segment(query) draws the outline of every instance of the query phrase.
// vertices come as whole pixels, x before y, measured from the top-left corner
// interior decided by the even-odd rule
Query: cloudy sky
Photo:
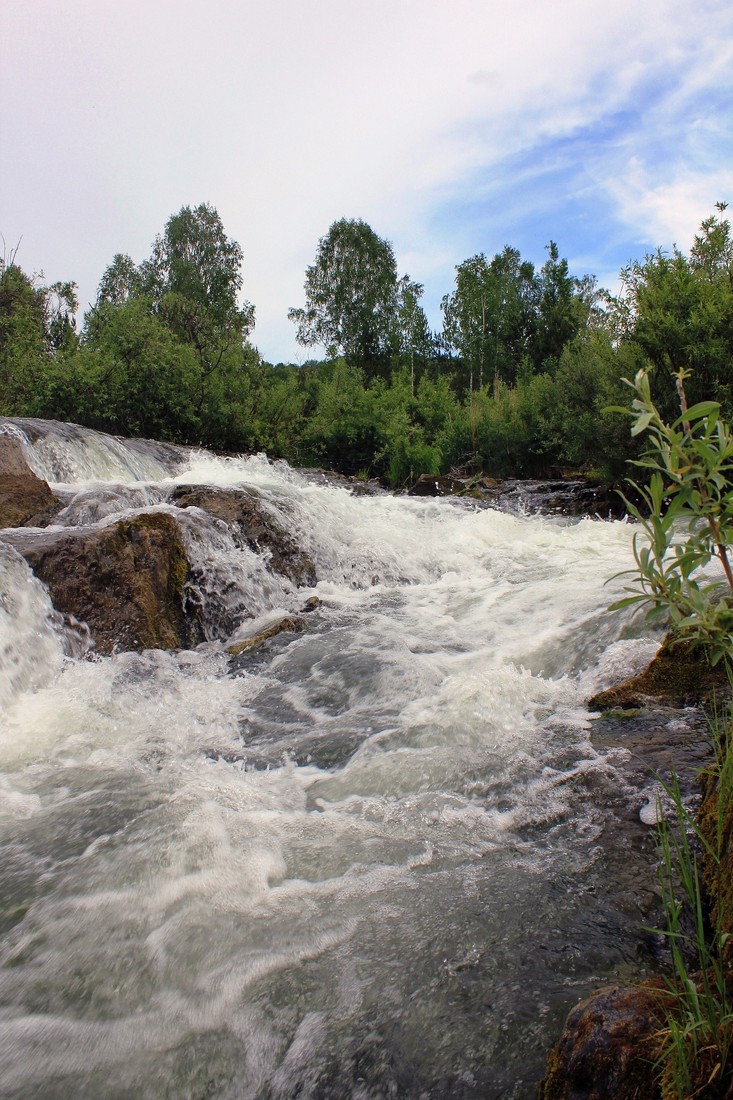
[[[253,340],[267,360],[303,361],[309,353],[296,345],[287,309],[303,304],[303,278],[320,238],[339,217],[361,218],[394,244],[399,270],[424,284],[427,314],[434,328],[440,327],[439,299],[453,288],[454,266],[479,251],[492,255],[509,243],[540,265],[549,239],[556,240],[575,274],[594,273],[603,285],[615,285],[620,267],[660,245],[688,247],[697,226],[719,200],[733,200],[733,4],[725,0],[351,0],[0,0],[0,226],[6,255],[20,243],[16,261],[27,271],[77,281],[82,309],[94,300],[101,273],[117,251],[142,262],[169,217],[183,206],[209,202],[245,252],[244,293],[258,311]]]

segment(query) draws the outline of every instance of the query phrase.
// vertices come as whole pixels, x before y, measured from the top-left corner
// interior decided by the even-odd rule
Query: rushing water
[[[0,1096],[17,1100],[320,1098],[530,1097],[567,1010],[597,983],[647,966],[641,924],[650,914],[650,841],[638,819],[639,793],[623,784],[622,751],[594,751],[586,697],[649,659],[656,643],[605,610],[624,582],[605,580],[630,564],[630,530],[624,523],[520,517],[461,501],[361,495],[260,457],[234,459],[112,440],[76,429],[6,422],[25,442],[30,462],[66,501],[61,524],[104,523],[129,512],[164,508],[176,483],[254,487],[317,564],[317,588],[297,590],[195,509],[177,513],[212,609],[207,642],[192,651],[81,657],[79,631],[71,638],[8,535],[0,538]],[[225,647],[313,596],[323,601],[304,634],[281,636],[253,655],[231,658]],[[255,610],[229,637],[217,637],[217,599]]]

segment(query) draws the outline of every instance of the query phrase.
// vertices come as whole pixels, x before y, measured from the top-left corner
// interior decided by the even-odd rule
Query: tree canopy
[[[297,324],[297,341],[305,346],[322,346],[329,356],[343,356],[354,365],[366,369],[369,374],[378,373],[394,348],[398,330],[398,317],[400,305],[396,264],[392,245],[381,237],[364,221],[344,218],[332,224],[327,234],[320,239],[315,262],[306,269],[305,286],[306,307],[290,309],[288,317]]]
[[[576,277],[552,240],[539,270],[510,245],[490,258],[481,251],[457,266],[453,291],[443,297],[443,332],[431,333],[422,305],[423,285],[398,271],[393,247],[363,221],[340,219],[319,242],[315,260],[305,273],[306,305],[290,311],[303,346],[321,345],[329,358],[302,366],[265,364],[248,338],[254,321],[254,308],[242,298],[242,248],[226,234],[216,209],[204,204],[172,214],[141,264],[119,251],[101,276],[97,300],[77,334],[75,285],[70,282],[47,285],[22,271],[13,257],[0,265],[0,413],[71,419],[102,430],[206,445],[221,450],[263,450],[299,464],[328,466],[404,486],[419,473],[439,474],[457,467],[503,476],[553,475],[564,468],[592,470],[617,478],[634,449],[620,418],[603,411],[625,401],[624,379],[653,366],[660,409],[674,399],[672,381],[680,370],[693,372],[686,384],[692,401],[718,399],[726,410],[733,406],[733,240],[723,204],[703,223],[688,253],[658,251],[623,270],[621,292],[615,299],[597,288],[592,276]]]

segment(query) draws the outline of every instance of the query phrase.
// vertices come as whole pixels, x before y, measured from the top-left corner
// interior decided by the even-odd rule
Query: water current
[[[658,641],[606,608],[625,582],[607,579],[631,564],[631,531],[626,523],[507,514],[472,501],[364,494],[260,456],[235,458],[118,440],[73,428],[21,421],[2,425],[22,439],[30,463],[67,504],[56,524],[104,524],[133,512],[174,509],[167,499],[178,483],[252,488],[316,563],[317,585],[299,591],[192,507],[183,529],[205,598],[251,609],[229,637],[219,637],[213,612],[207,641],[190,651],[83,655],[8,535],[0,538],[0,1095],[11,1100],[334,1098],[531,1097],[567,1010],[600,982],[641,973],[654,963],[640,926],[654,911],[651,840],[638,815],[640,794],[624,780],[622,749],[594,749],[588,695],[646,664]],[[310,595],[322,601],[304,633],[283,635],[248,657],[232,658],[225,647],[301,606]]]

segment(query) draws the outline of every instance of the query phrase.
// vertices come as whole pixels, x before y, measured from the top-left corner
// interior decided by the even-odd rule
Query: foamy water
[[[60,523],[106,523],[132,511],[163,509],[178,515],[210,614],[207,641],[194,651],[83,658],[12,543],[12,533],[0,538],[3,596],[0,605],[0,872],[4,886],[0,928],[0,1095],[7,1097],[519,1097],[532,1095],[543,1056],[569,1006],[594,983],[636,963],[640,935],[616,901],[610,868],[634,865],[604,844],[604,798],[620,793],[614,758],[594,752],[585,701],[592,692],[647,662],[657,642],[606,609],[624,583],[606,579],[630,564],[630,530],[623,523],[522,518],[461,501],[358,495],[261,457],[224,459],[36,424],[25,435],[30,460],[66,500]],[[317,586],[298,590],[196,509],[174,510],[167,497],[178,483],[258,489],[269,511],[316,562]],[[283,636],[250,657],[231,659],[225,647],[313,596],[323,601],[304,634]]]

